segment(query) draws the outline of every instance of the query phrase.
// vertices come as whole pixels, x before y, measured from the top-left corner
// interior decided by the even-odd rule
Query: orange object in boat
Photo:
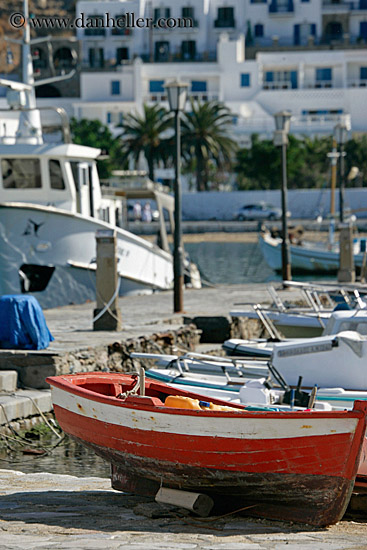
[[[181,396],[175,396],[169,395],[165,401],[165,406],[184,409],[201,410],[198,399],[194,399],[189,397]]]

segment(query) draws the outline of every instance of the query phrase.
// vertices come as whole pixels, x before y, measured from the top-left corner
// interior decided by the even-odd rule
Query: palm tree
[[[171,127],[171,115],[162,107],[156,104],[151,106],[144,104],[143,109],[143,114],[133,113],[126,115],[121,125],[123,132],[120,136],[122,143],[122,151],[125,158],[133,158],[136,164],[138,161],[141,153],[143,153],[148,164],[149,172],[149,178],[154,182],[154,168],[157,161],[164,160],[167,156],[167,151],[165,147],[165,139],[163,135],[166,130]]]
[[[238,146],[229,136],[228,130],[233,116],[228,108],[218,101],[202,102],[195,102],[191,99],[191,111],[184,114],[182,121],[182,133],[183,155],[187,162],[194,160],[196,176],[196,186],[198,191],[204,191],[208,190],[209,173],[210,164],[214,162],[217,168],[222,168],[227,165],[230,165],[233,154]]]

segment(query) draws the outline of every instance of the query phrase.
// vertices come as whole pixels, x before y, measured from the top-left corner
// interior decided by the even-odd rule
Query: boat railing
[[[68,116],[64,108],[60,107],[52,106],[43,106],[45,107],[29,108],[25,108],[21,107],[13,109],[12,108],[12,112],[20,112],[43,111],[52,111],[57,113],[61,119],[61,123],[60,127],[62,135],[62,140],[64,144],[72,143],[70,125]],[[0,108],[0,112],[4,112],[8,113],[10,109],[6,108]],[[9,138],[9,135],[4,137]]]
[[[267,315],[263,308],[262,308],[260,304],[256,304],[252,306],[254,310],[264,327],[267,331],[269,334],[271,339],[279,341],[283,339],[282,337],[276,328],[274,324]]]

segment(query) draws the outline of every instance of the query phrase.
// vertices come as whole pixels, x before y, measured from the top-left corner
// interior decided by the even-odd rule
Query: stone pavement
[[[35,474],[24,474],[16,471],[0,470],[0,550],[72,549],[79,550],[161,550],[348,550],[367,549],[367,523],[345,520],[327,529],[318,529],[310,527],[235,516],[201,519],[174,511],[140,497],[125,495],[112,490],[108,479],[92,478],[81,478],[43,473]]]
[[[57,351],[61,352],[84,347],[104,345],[117,341],[121,341],[133,337],[138,337],[143,334],[148,335],[153,333],[182,325],[182,314],[173,314],[173,294],[171,290],[150,295],[128,296],[119,299],[123,327],[121,332],[93,331],[92,320],[93,316],[94,302],[51,309],[44,311],[48,326],[55,339],[48,348],[47,352]],[[188,289],[184,290],[184,302],[185,316],[228,316],[231,309],[235,309],[234,305],[240,303],[262,303],[271,301],[266,284],[227,285],[221,285],[215,288],[205,288],[198,290]],[[299,299],[301,295],[297,289],[280,291],[281,299],[291,301]]]

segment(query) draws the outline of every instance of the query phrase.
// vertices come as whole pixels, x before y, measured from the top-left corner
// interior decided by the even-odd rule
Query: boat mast
[[[29,13],[28,0],[23,0],[23,10],[25,21],[23,33],[23,41],[21,42],[22,52],[22,77],[23,83],[29,88],[24,90],[22,109],[27,109],[20,112],[19,123],[18,129],[16,135],[16,143],[43,144],[41,120],[40,113],[36,108],[36,98],[34,80],[33,64],[31,50],[31,44],[29,20]]]
[[[18,128],[15,137],[15,143],[36,144],[42,144],[43,142],[41,118],[39,109],[37,109],[35,87],[71,78],[75,74],[75,70],[71,70],[69,73],[36,81],[34,79],[34,75],[31,46],[43,42],[49,41],[51,37],[42,37],[31,39],[30,33],[28,0],[23,0],[23,13],[25,21],[22,40],[6,38],[7,41],[19,44],[21,46],[22,68],[22,82],[18,82],[2,79],[0,77],[0,86],[4,86],[8,88],[7,98],[10,108],[16,110],[20,111]]]

